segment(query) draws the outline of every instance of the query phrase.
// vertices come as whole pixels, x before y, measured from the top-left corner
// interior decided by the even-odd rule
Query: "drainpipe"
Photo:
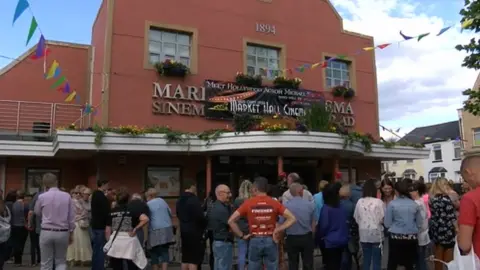
[[[0,188],[3,192],[4,193],[0,194],[3,198],[5,196],[6,180],[6,160],[7,159],[3,158],[1,159],[0,160]]]

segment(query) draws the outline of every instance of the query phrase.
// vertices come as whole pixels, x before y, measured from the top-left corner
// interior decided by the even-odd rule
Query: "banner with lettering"
[[[210,80],[204,81],[205,93],[205,117],[212,119],[231,119],[234,114],[276,115],[295,117],[303,116],[312,103],[325,102],[322,92],[299,89],[279,89],[266,86],[262,87],[251,87],[239,85],[235,83]]]

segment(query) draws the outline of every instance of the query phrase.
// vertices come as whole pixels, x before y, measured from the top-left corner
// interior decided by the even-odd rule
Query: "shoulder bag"
[[[104,246],[104,250],[103,248],[105,254],[108,254],[109,251],[113,245],[114,242],[119,232],[120,227],[121,228],[124,218],[126,214],[127,210],[125,210],[122,215],[121,219],[117,228],[114,232],[115,232],[115,234],[111,242],[110,241]]]

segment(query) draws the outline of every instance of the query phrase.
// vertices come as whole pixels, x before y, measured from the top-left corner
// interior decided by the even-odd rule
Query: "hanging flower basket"
[[[332,87],[332,92],[333,96],[338,97],[342,97],[346,99],[350,99],[354,97],[355,95],[355,90],[352,88],[348,88],[344,86],[337,86],[333,88]]]
[[[240,72],[237,72],[235,79],[236,83],[243,86],[254,87],[261,87],[262,85],[262,77],[259,75],[252,76],[247,74],[244,74]]]
[[[159,75],[163,76],[174,77],[185,77],[189,72],[189,68],[185,65],[182,63],[167,59],[166,61],[156,63],[154,66],[156,69]]]
[[[302,81],[300,78],[291,78],[291,79],[281,76],[277,77],[276,77],[273,82],[275,88],[281,88],[294,89],[298,89]]]
[[[332,90],[333,96],[338,97],[343,97],[345,92],[348,90],[346,87],[342,86],[336,86],[332,88]]]
[[[355,95],[355,90],[352,88],[348,88],[346,92],[345,90],[343,97],[346,99],[350,99],[354,97]]]

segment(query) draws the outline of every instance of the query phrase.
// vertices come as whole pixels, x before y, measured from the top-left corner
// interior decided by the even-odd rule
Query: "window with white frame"
[[[190,66],[191,52],[191,34],[172,31],[151,28],[149,32],[149,62],[153,64],[164,61],[168,59],[180,62],[187,66]]]
[[[434,144],[433,147],[433,161],[441,161],[442,159],[442,155],[441,144]]]
[[[460,159],[461,157],[461,143],[457,141],[455,141],[454,143],[453,141],[454,153],[454,159]]]
[[[441,173],[429,173],[429,178],[430,182],[432,182],[436,180],[438,178],[443,177],[441,178],[445,177],[445,173],[443,172]]]
[[[474,142],[473,145],[476,146],[480,146],[480,128],[474,128],[473,131],[473,138]]]
[[[326,86],[327,88],[331,88],[337,86],[342,86],[349,87],[350,85],[350,78],[349,63],[344,61],[343,61],[331,60],[333,61],[328,61],[328,62],[325,73],[326,81]]]
[[[252,44],[247,44],[247,57],[246,61],[247,65],[247,75],[260,75],[269,78],[273,78],[279,75],[280,63],[280,49],[276,48]]]

